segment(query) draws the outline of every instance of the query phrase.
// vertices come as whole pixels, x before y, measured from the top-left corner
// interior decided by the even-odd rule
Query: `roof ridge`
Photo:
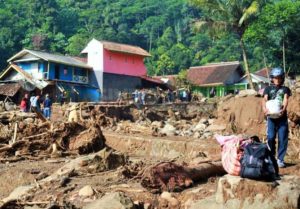
[[[74,58],[74,56],[68,55],[58,53],[48,52],[50,51],[36,50],[28,49],[24,48],[24,50],[28,51],[41,53],[45,53],[58,56],[62,56],[67,57]]]
[[[140,48],[144,50],[144,49],[139,46],[130,44],[120,43],[111,41],[103,40],[100,41],[98,40],[100,42],[112,43],[113,44],[124,45],[129,46],[136,47]]]
[[[224,62],[214,63],[210,63],[200,66],[194,66],[190,67],[190,69],[194,68],[198,68],[211,67],[221,66],[234,65],[238,65],[241,63],[238,61],[235,61],[231,62]]]

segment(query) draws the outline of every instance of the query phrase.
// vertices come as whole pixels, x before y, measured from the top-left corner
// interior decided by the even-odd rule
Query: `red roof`
[[[203,85],[226,84],[226,81],[236,72],[238,72],[241,76],[243,75],[243,71],[241,67],[239,62],[224,62],[222,63],[218,63],[210,64],[203,66],[191,67],[188,71],[187,78],[192,84],[199,85]]]
[[[104,48],[111,51],[114,51],[126,53],[140,55],[145,57],[149,57],[151,56],[148,52],[141,48],[137,46],[130,45],[117,43],[105,41],[100,41],[103,45]]]
[[[255,74],[260,76],[268,78],[271,70],[271,68],[266,68],[268,67],[264,68],[260,70],[255,72]]]

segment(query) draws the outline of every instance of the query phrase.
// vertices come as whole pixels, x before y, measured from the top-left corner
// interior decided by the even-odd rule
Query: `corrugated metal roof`
[[[269,83],[270,81],[269,79],[263,76],[258,75],[256,74],[250,73],[252,80],[253,83],[258,83],[262,82],[265,83]],[[245,82],[249,83],[247,75],[244,75],[241,79],[241,81],[245,81]]]
[[[135,54],[147,57],[149,57],[151,56],[148,52],[141,48],[137,46],[130,45],[117,43],[106,41],[100,41],[103,45],[104,49],[106,49],[112,51],[122,52],[124,53]]]
[[[0,84],[0,95],[10,96],[11,97],[15,95],[19,90],[21,87],[21,85],[17,83],[10,83],[6,84]]]
[[[241,67],[239,62],[224,62],[220,63],[214,63],[203,66],[191,67],[188,71],[187,78],[192,84],[199,85],[205,85],[214,84],[218,83],[218,84],[222,83],[225,84],[229,77],[233,75],[233,73],[239,69]]]
[[[18,53],[9,59],[8,58],[8,62],[10,62],[22,57],[28,53],[29,53],[46,61],[50,61],[52,62],[64,64],[72,66],[80,67],[85,68],[92,68],[92,67],[85,63],[75,58],[68,56],[61,55],[48,53],[47,52],[32,50],[26,49],[24,49]]]

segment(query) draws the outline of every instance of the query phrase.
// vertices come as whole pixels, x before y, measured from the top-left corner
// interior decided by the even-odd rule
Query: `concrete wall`
[[[95,39],[92,39],[88,44],[82,51],[81,53],[87,54],[88,61],[88,65],[92,66],[94,71],[93,75],[93,83],[92,85],[96,86],[102,90],[103,90],[103,73],[104,69],[103,58],[103,44]]]

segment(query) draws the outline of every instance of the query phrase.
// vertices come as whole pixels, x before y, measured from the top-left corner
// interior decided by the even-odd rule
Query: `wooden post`
[[[17,130],[18,124],[16,123],[15,122],[14,133],[12,140],[12,144],[14,144],[16,141],[17,134]]]

